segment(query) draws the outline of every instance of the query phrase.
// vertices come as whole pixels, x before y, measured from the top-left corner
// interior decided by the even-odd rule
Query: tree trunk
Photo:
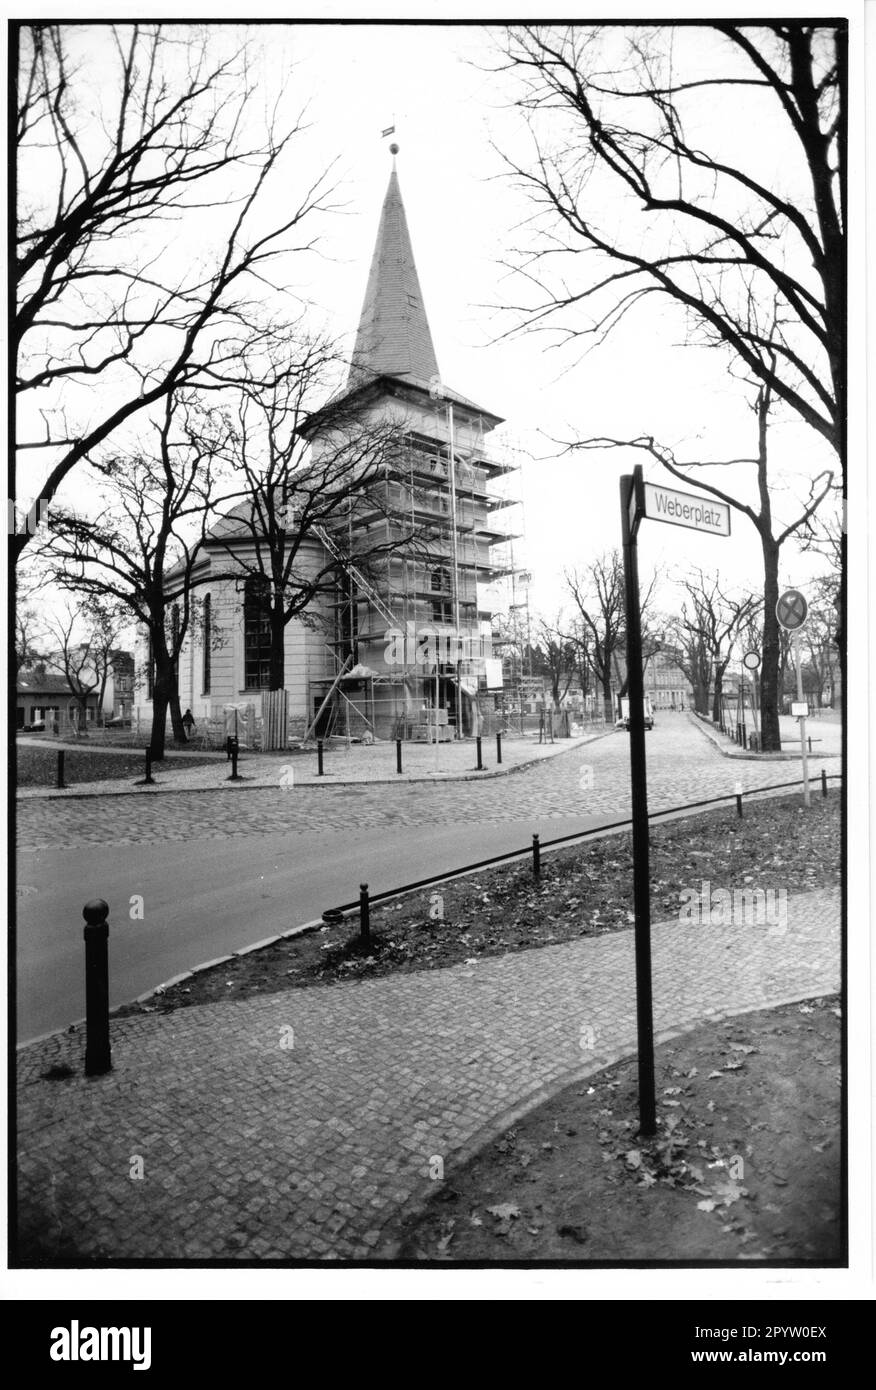
[[[178,743],[188,743],[188,736],[182,720],[178,687],[178,681],[172,678],[171,689],[169,695],[169,709],[171,717],[172,732],[174,741]]]
[[[168,711],[171,717],[173,741],[184,744],[187,739],[181,716],[178,687],[174,671],[174,663],[165,649],[159,650],[160,643],[154,643],[155,671],[153,694],[153,718],[150,742],[150,750],[153,760],[162,760],[165,754],[166,726]]]
[[[152,725],[149,750],[153,761],[163,760],[165,753],[165,739],[167,714],[169,703],[169,692],[164,681],[159,676],[156,669],[153,686],[152,705]]]
[[[779,678],[780,672],[780,638],[776,607],[778,599],[778,571],[779,549],[772,537],[761,537],[764,568],[764,601],[762,662],[760,679],[761,751],[781,751],[781,737],[779,719],[781,695]]]
[[[723,676],[725,672],[727,663],[716,665],[714,669],[714,688],[712,708],[712,717],[714,722],[720,722],[722,705],[723,691]]]
[[[612,704],[611,685],[611,677],[609,672],[603,678],[602,682],[603,690],[604,712],[606,722],[613,723],[615,718]]]
[[[269,689],[273,691],[285,689],[285,629],[284,612],[272,610],[270,617],[271,633],[271,645],[269,683]]]

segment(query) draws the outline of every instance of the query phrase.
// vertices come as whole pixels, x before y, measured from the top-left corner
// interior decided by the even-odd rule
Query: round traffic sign
[[[780,596],[776,605],[776,616],[781,626],[790,631],[801,628],[806,622],[808,614],[808,607],[806,599],[799,591],[790,588]]]
[[[758,653],[752,650],[745,653],[743,657],[743,665],[750,670],[756,670],[760,665],[760,657]]]

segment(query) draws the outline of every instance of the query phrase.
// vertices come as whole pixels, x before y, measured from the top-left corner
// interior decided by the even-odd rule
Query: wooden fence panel
[[[286,748],[286,734],[288,694],[284,689],[275,691],[265,691],[262,696],[262,747],[264,751]]]

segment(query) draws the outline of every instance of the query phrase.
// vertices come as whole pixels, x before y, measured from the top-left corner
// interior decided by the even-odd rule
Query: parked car
[[[24,725],[22,731],[25,732],[44,732],[46,727],[45,721],[36,721],[28,725]]]
[[[104,727],[110,729],[116,728],[121,729],[132,727],[132,721],[130,717],[117,716],[109,720],[107,720]]]

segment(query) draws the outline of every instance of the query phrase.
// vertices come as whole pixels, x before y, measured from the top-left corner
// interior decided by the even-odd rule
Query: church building
[[[511,537],[505,523],[514,502],[504,481],[515,469],[487,446],[487,437],[503,420],[443,383],[418,278],[395,162],[384,200],[348,377],[343,390],[309,419],[304,429],[313,462],[332,446],[332,424],[341,403],[345,418],[390,421],[392,433],[366,503],[351,508],[347,523],[355,532],[354,553],[376,553],[365,574],[349,560],[350,547],[327,526],[308,534],[304,545],[317,569],[336,559],[332,591],[315,596],[311,610],[286,624],[284,691],[270,691],[270,632],[253,594],[250,529],[237,524],[233,510],[214,527],[196,569],[198,619],[177,664],[181,709],[190,708],[198,726],[233,731],[244,719],[247,739],[268,748],[311,737],[446,739],[477,734],[502,687],[501,662],[492,659],[490,614],[484,590],[512,569]],[[150,716],[149,669],[138,714]],[[231,553],[239,554],[240,580],[228,576]]]

